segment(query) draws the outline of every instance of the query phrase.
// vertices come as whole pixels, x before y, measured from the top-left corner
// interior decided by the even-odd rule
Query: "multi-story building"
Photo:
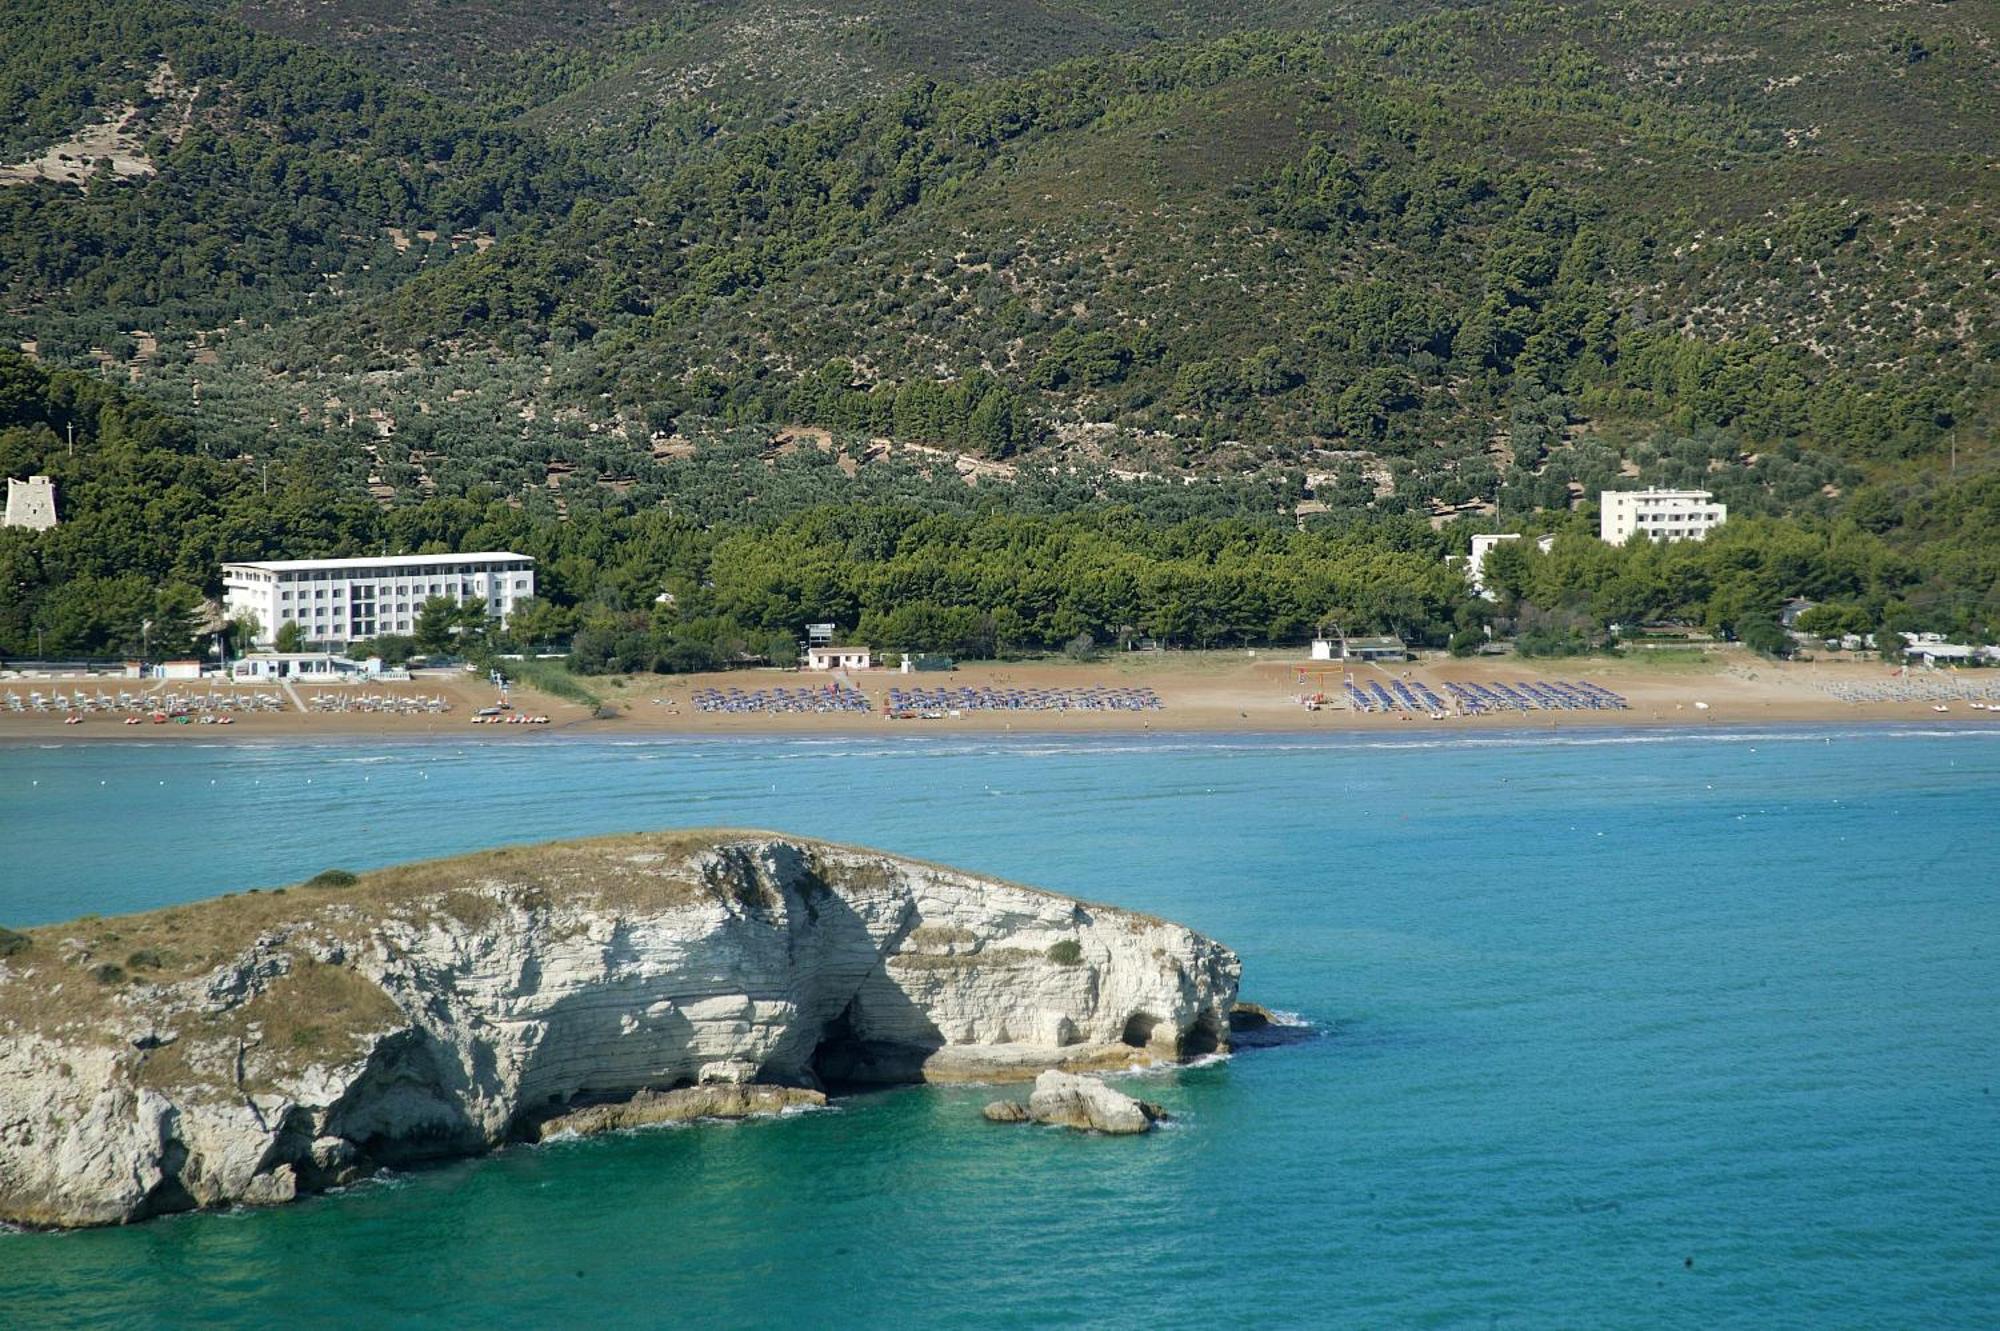
[[[1636,491],[1605,491],[1601,493],[1600,538],[1610,544],[1624,544],[1636,530],[1654,540],[1699,540],[1726,520],[1726,506],[1713,501],[1710,491],[1648,489]]]
[[[1485,579],[1486,558],[1499,545],[1521,539],[1520,532],[1472,535],[1470,553],[1465,562],[1466,577],[1475,594],[1488,601],[1498,600],[1497,594],[1490,589]],[[1553,547],[1554,537],[1551,533],[1536,538],[1536,549],[1546,555]]]
[[[518,603],[534,595],[534,560],[508,551],[471,553],[229,563],[223,566],[226,613],[233,618],[245,610],[257,617],[259,646],[271,644],[283,623],[297,623],[309,643],[338,646],[387,634],[411,634],[427,599],[440,596],[483,605],[488,615],[505,622]]]

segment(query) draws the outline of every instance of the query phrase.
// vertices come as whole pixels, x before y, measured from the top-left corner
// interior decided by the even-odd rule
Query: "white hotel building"
[[[1709,531],[1726,521],[1726,505],[1713,502],[1711,491],[1647,489],[1635,491],[1602,491],[1600,510],[1600,538],[1607,543],[1623,545],[1636,530],[1653,540],[1702,540]]]
[[[336,647],[390,633],[411,634],[425,602],[434,595],[483,604],[488,615],[505,622],[519,602],[534,595],[534,560],[508,551],[471,553],[229,563],[223,565],[226,613],[233,618],[246,610],[257,618],[259,646],[272,643],[281,624],[297,622],[308,642]]]

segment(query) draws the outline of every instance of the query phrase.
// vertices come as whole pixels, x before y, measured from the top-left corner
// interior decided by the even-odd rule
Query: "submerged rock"
[[[560,1135],[591,1135],[609,1131],[700,1119],[738,1119],[773,1116],[798,1107],[824,1107],[828,1099],[822,1091],[806,1088],[728,1083],[688,1087],[663,1092],[643,1091],[623,1101],[568,1110],[534,1124],[532,1135],[541,1141]]]
[[[670,833],[513,849],[380,871],[346,881],[32,930],[0,960],[0,1219],[38,1226],[107,1225],[196,1207],[273,1203],[350,1181],[384,1165],[478,1153],[524,1135],[783,1110],[841,1085],[1028,1077],[1050,1068],[1117,1067],[1224,1047],[1240,967],[1232,952],[1175,924],[942,867],[824,843],[747,833]],[[118,963],[146,955],[143,980]]]
[[[919,1075],[907,1078],[936,1084],[1028,1082],[1052,1067],[1066,1072],[1124,1071],[1158,1062],[1160,1056],[1152,1049],[1113,1041],[1072,1044],[1052,1050],[1047,1046],[1026,1044],[947,1046],[925,1057],[917,1069]]]
[[[1165,1112],[1158,1106],[1128,1096],[1093,1078],[1052,1070],[1039,1075],[1024,1112],[1035,1122],[1117,1135],[1137,1134],[1151,1130],[1156,1120],[1166,1117]]]

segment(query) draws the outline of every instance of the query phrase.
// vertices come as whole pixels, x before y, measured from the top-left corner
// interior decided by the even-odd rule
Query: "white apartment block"
[[[341,646],[383,634],[413,632],[425,601],[436,595],[484,605],[487,614],[505,623],[518,603],[534,595],[534,559],[510,552],[472,553],[230,563],[223,565],[226,613],[233,618],[246,610],[258,619],[257,645],[272,644],[282,623],[297,622],[308,642]]]
[[[1465,563],[1466,579],[1476,595],[1490,602],[1498,599],[1497,594],[1488,587],[1485,580],[1485,567],[1487,556],[1501,544],[1521,539],[1521,533],[1498,533],[1494,534],[1477,534],[1471,537],[1471,549]],[[1544,535],[1537,538],[1536,545],[1539,552],[1546,554],[1553,548],[1554,535]]]
[[[1698,490],[1684,491],[1649,489],[1636,491],[1605,491],[1601,493],[1600,538],[1610,544],[1624,544],[1636,530],[1653,540],[1699,540],[1726,520],[1726,506],[1713,502],[1711,492]]]

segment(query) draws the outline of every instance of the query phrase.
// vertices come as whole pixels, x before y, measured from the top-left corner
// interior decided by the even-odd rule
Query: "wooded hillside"
[[[210,6],[24,0],[0,19],[0,332],[44,368],[73,367],[128,388],[202,465],[307,477],[321,515],[274,538],[288,547],[380,541],[444,502],[570,527],[675,520],[714,537],[827,504],[970,514],[1002,502],[1037,520],[1118,503],[1155,528],[1192,520],[1348,530],[1409,520],[1447,549],[1475,528],[1587,525],[1597,489],[1647,483],[1712,487],[1736,515],[1858,531],[1911,562],[1853,584],[1876,617],[1916,582],[1930,613],[1972,632],[2000,614],[1986,558],[1996,413],[2000,4],[1508,4],[1437,10],[1002,0],[949,10],[911,4],[488,5],[470,26],[455,5]],[[263,540],[237,531],[185,549],[262,552]],[[1597,578],[1578,567],[1567,600],[1595,598]],[[14,457],[58,466],[16,433]],[[601,594],[578,576],[572,606]]]

